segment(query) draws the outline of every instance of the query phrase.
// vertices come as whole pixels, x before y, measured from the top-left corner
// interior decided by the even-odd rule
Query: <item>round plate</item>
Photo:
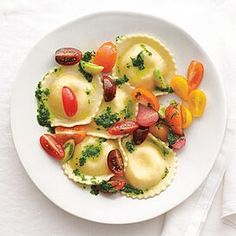
[[[40,190],[54,203],[66,211],[82,218],[97,222],[117,224],[143,221],[161,215],[179,204],[192,194],[204,180],[212,167],[222,142],[226,123],[226,106],[222,83],[216,70],[208,56],[203,50],[186,32],[174,25],[161,19],[141,14],[112,12],[91,15],[71,22],[53,31],[37,43],[26,58],[18,74],[12,94],[11,113],[11,123],[14,141],[20,159],[29,176]],[[55,65],[54,53],[59,47],[71,46],[85,51],[98,48],[104,41],[115,40],[116,36],[137,33],[153,35],[163,42],[172,52],[176,60],[179,74],[186,74],[187,67],[192,59],[200,60],[205,66],[204,78],[200,87],[207,93],[207,104],[204,116],[199,119],[195,119],[191,127],[186,131],[187,145],[178,155],[178,167],[176,177],[171,186],[159,195],[146,200],[135,200],[118,195],[112,196],[99,195],[95,196],[77,186],[64,175],[58,163],[44,152],[39,145],[39,138],[46,130],[38,125],[36,118],[36,101],[34,97],[34,93],[37,83],[47,71]]]

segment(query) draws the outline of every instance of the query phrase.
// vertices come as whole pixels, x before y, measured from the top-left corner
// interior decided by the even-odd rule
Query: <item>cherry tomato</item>
[[[103,44],[102,44],[98,50],[97,51],[94,58],[94,63],[96,64],[104,67],[103,72],[108,73],[106,72],[111,72],[111,71],[115,64],[117,55],[117,48],[115,44],[111,42],[107,42]]]
[[[122,156],[119,150],[120,149],[115,149],[111,151],[110,151],[107,158],[107,163],[110,170],[115,176],[120,176],[118,177],[124,176],[124,165]]]
[[[144,127],[148,127],[153,125],[158,121],[159,117],[158,113],[154,110],[153,109],[148,107],[141,104],[139,104],[137,117],[136,118],[137,123],[142,126]]]
[[[179,134],[177,135],[181,135],[183,134],[182,123],[181,113],[180,109],[180,105],[176,103],[171,103],[166,109],[165,114],[166,120],[169,126],[170,126],[174,133]]]
[[[58,64],[65,65],[73,65],[77,63],[81,60],[82,56],[82,52],[80,50],[73,48],[59,48],[55,53],[55,60],[56,60]]]
[[[48,134],[45,134],[40,137],[40,143],[42,147],[47,153],[48,154],[54,158],[58,160],[61,160],[64,156],[65,155],[63,147],[58,143],[52,135]]]
[[[118,191],[122,190],[124,187],[126,183],[126,181],[122,178],[118,178],[115,176],[111,178],[111,179],[107,182],[113,186],[113,188],[114,188]]]
[[[176,150],[179,150],[184,147],[186,143],[186,139],[185,136],[180,137],[179,139],[177,139],[175,143],[171,145],[172,148]]]
[[[71,117],[75,115],[78,110],[78,104],[77,99],[73,91],[68,87],[64,86],[62,89],[62,98],[64,109],[65,112],[67,116]]]
[[[181,98],[186,101],[188,98],[188,83],[186,79],[184,77],[177,75],[176,77],[175,75],[171,81],[171,85],[170,83],[172,89],[174,90],[175,94]]]
[[[133,141],[135,145],[139,145],[144,142],[148,134],[149,130],[149,128],[147,127],[140,127],[134,131],[133,134]]]
[[[132,91],[131,96],[140,103],[147,106],[151,107],[156,111],[160,110],[159,109],[159,103],[157,97],[150,91],[144,88],[137,87]]]
[[[134,132],[139,126],[135,121],[129,120],[125,120],[117,122],[107,130],[108,132],[109,133],[113,135],[119,135],[128,134]]]
[[[180,106],[181,111],[182,123],[182,128],[186,128],[189,127],[192,122],[192,115],[189,109],[182,104]]]
[[[187,79],[190,91],[191,90],[193,90],[197,88],[201,82],[203,78],[204,70],[203,64],[197,61],[195,61],[193,60],[190,64],[188,68],[187,77]]]
[[[109,76],[105,75],[103,77],[102,83],[103,82],[104,98],[105,102],[109,102],[113,100],[115,98],[116,92],[116,84],[114,82]]]
[[[85,127],[83,126],[77,126],[69,128],[60,126],[59,126],[55,128],[55,132],[56,134],[54,136],[57,141],[58,142],[62,145],[67,141],[70,139],[72,139],[76,142],[74,143],[77,144],[81,142],[85,137],[86,136]]]
[[[189,108],[194,118],[195,117],[201,117],[205,109],[206,103],[206,96],[204,92],[200,90],[196,89],[197,90],[193,90],[189,95],[189,101],[188,99]]]
[[[162,123],[157,123],[159,124],[156,124],[150,127],[149,128],[150,133],[164,142],[167,142],[167,140],[169,132],[169,127],[166,125]]]

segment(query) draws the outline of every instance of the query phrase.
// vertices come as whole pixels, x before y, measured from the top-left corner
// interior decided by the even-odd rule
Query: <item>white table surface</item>
[[[22,166],[13,145],[10,131],[9,116],[10,87],[15,78],[16,72],[30,48],[44,35],[56,27],[80,16],[88,14],[96,11],[115,10],[136,11],[164,17],[176,23],[188,31],[204,46],[206,45],[205,40],[211,40],[214,38],[212,29],[203,24],[198,24],[199,20],[203,22],[205,20],[214,22],[215,13],[220,13],[228,7],[229,13],[226,17],[233,13],[236,5],[229,1],[218,0],[212,1],[208,0],[194,1],[163,1],[141,0],[119,1],[100,0],[80,1],[76,0],[58,1],[53,0],[45,1],[32,1],[24,0],[16,1],[0,0],[0,50],[1,54],[0,61],[1,72],[0,79],[0,189],[0,236],[37,235],[83,235],[87,236],[94,235],[98,236],[103,235],[108,235],[115,236],[142,235],[149,236],[160,235],[164,216],[159,217],[142,223],[127,225],[106,225],[94,223],[77,218],[65,212],[57,207],[52,203],[36,188],[27,175]],[[221,197],[222,185],[219,190],[209,213],[205,226],[201,235],[206,236],[231,236],[236,235],[236,230],[222,223],[220,219],[221,211]],[[206,49],[217,65],[219,56],[217,50],[213,47],[209,47]],[[209,34],[205,37],[198,35],[209,30]],[[201,19],[195,18],[195,14],[201,15]]]

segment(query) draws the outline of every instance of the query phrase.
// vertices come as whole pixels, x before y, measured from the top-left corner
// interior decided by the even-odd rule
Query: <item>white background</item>
[[[235,12],[236,4],[232,1],[217,0],[181,1],[174,1],[166,0],[160,1],[144,0],[117,1],[107,0],[76,0],[58,1],[60,0],[38,1],[23,0],[19,1],[0,0],[0,72],[0,236],[23,235],[98,235],[140,235],[151,236],[160,235],[164,216],[138,224],[114,226],[92,223],[72,216],[58,208],[43,196],[30,180],[20,163],[13,144],[10,131],[9,116],[10,87],[15,78],[18,69],[28,51],[40,38],[53,29],[71,20],[93,12],[111,10],[135,11],[160,16],[172,21],[190,33],[206,50],[220,70],[220,65],[224,51],[230,51],[234,43],[227,44],[228,40],[236,42],[235,32],[236,22]],[[236,235],[236,230],[223,224],[220,219],[221,209],[221,188],[217,194],[202,233],[205,236]],[[22,112],[24,112],[24,104],[22,104]]]

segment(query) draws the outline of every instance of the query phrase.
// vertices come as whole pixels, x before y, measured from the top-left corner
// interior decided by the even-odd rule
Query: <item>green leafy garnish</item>
[[[90,193],[96,195],[100,194],[99,193],[99,192],[110,193],[115,193],[117,192],[117,188],[116,190],[111,184],[104,180],[99,184],[95,185],[93,185],[92,184],[91,189]]]
[[[109,128],[110,127],[116,122],[120,120],[119,116],[118,115],[120,114],[116,113],[112,113],[111,107],[107,107],[98,117],[94,117],[94,119],[95,123],[99,126],[101,126],[105,128]]]
[[[98,145],[91,144],[87,145],[86,144],[85,148],[82,152],[79,159],[80,166],[82,166],[86,163],[87,159],[93,157],[91,158],[95,158],[98,157],[101,151],[101,147],[99,143]]]
[[[124,109],[120,112],[124,119],[128,119],[129,118],[133,115],[133,110],[132,112],[133,106],[132,100],[131,102],[130,99]]]
[[[121,191],[126,193],[133,194],[137,195],[142,194],[145,192],[141,189],[136,188],[127,183],[126,183],[124,187]]]
[[[98,195],[99,194],[99,190],[97,186],[96,185],[92,185],[91,188],[90,193],[94,195]]]
[[[79,63],[79,69],[78,69],[83,75],[88,82],[92,82],[93,76],[93,75],[87,72],[82,68],[81,63]]]
[[[152,53],[148,50],[144,44],[140,44],[141,47],[143,48],[144,52],[148,54],[148,56],[152,56]]]
[[[131,56],[132,63],[134,67],[138,67],[139,70],[141,70],[145,69],[144,62],[144,55],[142,50],[137,56],[136,58],[132,58]]]
[[[35,91],[35,95],[36,99],[40,102],[46,101],[48,97],[50,94],[50,92],[48,88],[44,89],[42,89],[41,81],[40,81],[37,86],[36,90]]]
[[[88,51],[83,54],[82,60],[87,62],[91,61],[95,54],[96,53],[92,50],[93,51]]]
[[[158,90],[162,92],[172,93],[175,91],[170,87],[163,88],[159,87],[156,87],[156,90]]]
[[[79,171],[79,169],[75,169],[74,171],[73,169],[73,173],[77,176],[80,176],[82,181],[86,181],[87,180],[84,175],[84,174]]]
[[[167,138],[168,142],[170,146],[174,144],[179,138],[178,134],[177,136],[173,131],[170,131]]]
[[[123,78],[119,78],[115,80],[115,84],[117,85],[121,85],[129,81],[128,77],[124,74],[124,77]]]
[[[102,137],[99,137],[99,142],[100,144],[107,141],[107,139]]]
[[[123,38],[121,37],[125,37],[122,35],[120,35],[116,37],[115,41],[117,42],[121,40]]]
[[[128,152],[132,153],[136,150],[135,143],[134,145],[133,141],[127,141],[125,144],[125,146],[128,151]]]
[[[88,51],[84,53],[82,58],[81,61],[83,61],[87,62],[91,61],[95,54],[95,52],[93,51]],[[92,74],[87,72],[82,68],[81,63],[79,63],[79,70],[83,75],[88,82],[91,82],[93,78],[93,75]]]
[[[163,179],[168,175],[169,171],[167,167],[166,166],[164,174],[162,178]]]

